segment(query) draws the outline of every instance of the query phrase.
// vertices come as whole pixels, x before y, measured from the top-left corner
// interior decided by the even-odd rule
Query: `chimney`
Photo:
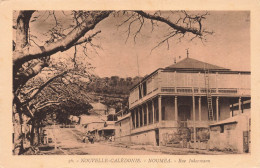
[[[189,58],[189,48],[186,49],[187,53],[187,58]]]

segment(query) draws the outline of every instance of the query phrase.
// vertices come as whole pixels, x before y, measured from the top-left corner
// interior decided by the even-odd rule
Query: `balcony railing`
[[[194,88],[194,93],[198,93],[205,94],[207,93],[207,89],[205,88],[200,88],[184,87],[161,87],[161,92],[164,93],[182,93],[191,94],[193,91]],[[210,93],[215,94],[237,94],[239,89],[235,88],[211,88],[209,89]],[[251,89],[247,89],[248,92]],[[246,91],[244,90],[243,90],[244,92]]]

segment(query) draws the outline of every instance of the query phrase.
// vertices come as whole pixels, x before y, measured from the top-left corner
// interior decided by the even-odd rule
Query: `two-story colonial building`
[[[238,102],[238,111],[242,114],[243,102],[250,100],[250,72],[246,71],[234,71],[187,57],[183,60],[167,67],[158,69],[146,77],[138,84],[131,89],[129,99],[129,109],[131,113],[130,120],[130,139],[132,143],[142,144],[163,145],[175,145],[185,147],[193,142],[201,142],[209,140],[209,125],[226,119],[230,117],[231,110],[230,105]]]

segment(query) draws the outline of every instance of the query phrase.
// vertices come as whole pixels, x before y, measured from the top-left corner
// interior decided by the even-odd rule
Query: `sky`
[[[250,70],[250,18],[248,12],[217,12],[210,12],[210,14],[204,22],[204,26],[209,30],[214,31],[214,34],[206,37],[207,42],[202,43],[199,39],[190,41],[190,36],[180,42],[176,39],[171,39],[169,51],[166,44],[162,45],[151,53],[151,49],[157,45],[162,36],[163,32],[159,30],[157,30],[151,33],[151,27],[147,25],[147,30],[143,29],[140,36],[137,37],[135,45],[133,38],[131,36],[126,44],[125,42],[126,36],[125,29],[121,28],[118,31],[112,23],[107,20],[107,24],[99,25],[98,26],[102,27],[102,46],[104,49],[104,53],[95,59],[92,63],[96,65],[96,72],[102,76],[108,76],[115,74],[123,77],[140,75],[143,76],[152,72],[157,69],[166,67],[174,63],[174,58],[176,58],[177,62],[186,57],[186,49],[189,49],[189,57],[234,70],[241,70],[246,71]],[[138,71],[137,60],[138,58],[139,70],[139,74]],[[178,59],[180,55],[182,59]]]
[[[169,25],[161,24],[152,31],[150,21],[146,21],[141,31],[137,36],[134,42],[134,35],[130,34],[129,38],[126,42],[128,23],[120,27],[117,26],[126,18],[122,17],[115,17],[111,16],[98,24],[92,32],[100,30],[102,31],[92,42],[99,45],[103,48],[97,50],[98,54],[93,50],[89,52],[89,58],[86,60],[91,63],[95,68],[94,73],[100,77],[113,76],[127,77],[142,76],[149,74],[157,69],[166,67],[174,63],[174,58],[178,62],[187,57],[186,54],[186,49],[189,49],[189,57],[202,61],[233,70],[246,71],[250,71],[250,12],[246,11],[207,11],[210,13],[202,23],[204,28],[215,33],[215,34],[206,36],[206,41],[202,43],[200,39],[189,40],[194,36],[188,35],[180,41],[176,38],[172,38],[169,42],[169,49],[166,44],[164,44],[150,52],[163,38],[169,31]],[[33,25],[31,30],[41,32],[49,28],[47,24],[42,23]],[[72,49],[65,52],[54,54],[59,57],[71,55],[75,52]],[[132,33],[138,28],[139,24],[132,24]],[[196,11],[196,13],[203,13],[206,11]],[[190,13],[195,13],[194,11]]]

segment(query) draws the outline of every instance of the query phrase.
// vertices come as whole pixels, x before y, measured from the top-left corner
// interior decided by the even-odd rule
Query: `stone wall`
[[[169,143],[175,144],[179,144],[180,140],[181,140],[179,135],[177,131],[177,128],[163,128],[159,130],[159,141],[160,145],[163,145],[164,146],[168,144]]]
[[[115,138],[115,142],[129,144],[127,143],[131,143],[131,136],[130,135],[126,135],[128,136],[120,137]]]
[[[137,134],[131,135],[131,143],[137,144],[148,145],[156,145],[155,132],[154,130],[149,130],[151,131],[144,132]]]
[[[130,121],[131,123],[130,117],[128,117],[124,119],[115,123],[115,141],[118,142],[129,143],[131,142],[131,138],[130,136],[131,132]]]
[[[233,120],[237,123],[227,123],[219,125],[213,126],[210,129],[210,134],[209,149],[214,150],[220,150],[224,151],[225,150],[232,151],[240,153],[243,153],[243,131],[248,131],[249,129],[248,123],[249,119],[249,116],[244,115],[240,115],[232,118],[234,118]]]

